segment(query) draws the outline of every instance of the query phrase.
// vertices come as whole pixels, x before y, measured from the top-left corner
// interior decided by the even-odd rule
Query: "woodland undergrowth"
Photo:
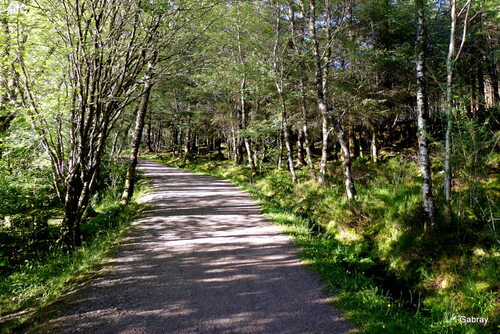
[[[0,302],[0,333],[9,333],[12,329],[32,320],[38,310],[77,286],[94,274],[104,265],[107,256],[125,230],[143,207],[135,200],[125,207],[120,206],[119,200],[122,192],[126,165],[121,161],[106,160],[100,174],[100,187],[85,215],[85,219],[81,226],[83,245],[69,252],[59,240],[62,218],[62,210],[53,193],[46,190],[51,187],[45,185],[47,174],[42,168],[37,171],[40,177],[26,179],[24,183],[11,181],[5,177],[0,185],[1,197],[11,201],[3,204],[3,218],[0,222]],[[141,196],[147,188],[145,179],[140,178],[134,200]]]

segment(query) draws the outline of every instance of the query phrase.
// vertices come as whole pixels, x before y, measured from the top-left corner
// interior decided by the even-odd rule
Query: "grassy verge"
[[[146,191],[147,187],[143,179],[138,185],[133,201],[125,207],[121,207],[116,196],[117,191],[110,191],[94,206],[97,215],[85,221],[81,227],[83,245],[74,252],[69,254],[55,248],[46,253],[43,257],[34,261],[27,261],[11,274],[0,279],[0,333],[7,333],[29,319],[36,310],[55,300],[66,292],[74,288],[90,277],[105,264],[104,262],[112,249],[119,241],[126,228],[140,212],[142,205],[137,202],[137,198]]]
[[[496,286],[498,279],[498,250],[472,248],[462,252],[447,252],[442,244],[456,239],[446,229],[428,237],[422,238],[418,207],[420,192],[416,167],[411,165],[402,165],[394,161],[385,164],[356,166],[359,198],[354,205],[344,200],[343,186],[332,178],[326,187],[309,180],[304,170],[299,172],[299,183],[295,185],[290,182],[288,173],[274,170],[273,166],[264,167],[259,175],[253,175],[248,167],[202,158],[163,155],[153,158],[166,164],[226,179],[247,191],[260,203],[266,216],[283,226],[285,230],[303,250],[302,257],[321,277],[335,297],[334,303],[344,310],[344,315],[366,333],[492,333],[498,330],[498,303],[498,290]],[[459,321],[461,316],[489,317],[489,325],[463,324]],[[479,232],[477,238],[485,237]]]

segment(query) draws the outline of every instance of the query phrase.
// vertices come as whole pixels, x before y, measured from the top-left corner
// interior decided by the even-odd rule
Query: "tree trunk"
[[[484,112],[485,108],[485,100],[486,98],[484,76],[484,57],[483,52],[480,48],[479,50],[479,54],[477,56],[478,61],[477,62],[477,76],[478,92],[477,96],[478,100],[478,104],[477,109],[478,113],[480,113]]]
[[[321,126],[322,132],[322,144],[320,166],[320,173],[318,181],[321,183],[325,183],[326,169],[327,171],[328,149],[328,138],[329,134],[328,123],[328,119],[325,102],[319,102],[320,107],[318,108],[321,110],[326,110],[321,112],[322,118]]]
[[[246,87],[246,78],[243,78],[240,87],[240,98],[241,118],[242,116],[241,123],[241,128],[246,129],[248,121],[247,122],[248,114],[248,108],[245,91]],[[247,154],[247,158],[249,166],[250,166],[253,173],[256,173],[256,167],[255,162],[253,158],[253,152],[250,140],[247,138],[243,139]]]
[[[192,144],[191,146],[191,129],[189,128],[187,128],[185,132],[184,145],[184,152],[187,156],[188,155],[191,153]]]
[[[249,165],[254,173],[256,172],[256,167],[255,162],[253,157],[254,155],[253,149],[251,144],[250,140],[246,139],[244,141],[245,147],[247,154],[247,160]]]
[[[354,147],[353,148],[353,152],[351,155],[352,157],[356,158],[360,157],[360,142],[358,138],[357,133],[353,127],[352,137],[353,135],[353,143]]]
[[[307,164],[306,163],[304,156],[304,139],[303,130],[301,129],[300,128],[298,132],[297,143],[297,162],[296,166],[300,168],[301,167]]]
[[[117,130],[113,139],[111,147],[111,156],[116,156],[118,151],[118,143],[120,132],[121,131]]]
[[[152,115],[149,115],[148,123],[147,136],[147,143],[148,149],[150,153],[154,151],[152,143]]]
[[[336,129],[337,135],[341,149],[343,160],[342,164],[343,168],[344,181],[345,185],[347,198],[351,201],[356,199],[356,192],[352,175],[351,169],[352,163],[349,145],[349,139],[347,135],[345,130],[339,122],[334,120]]]
[[[296,183],[297,179],[296,178],[295,168],[293,158],[293,146],[290,139],[290,128],[288,120],[287,108],[285,98],[284,66],[283,61],[283,54],[277,51],[281,49],[280,45],[281,39],[281,8],[276,2],[276,11],[277,9],[275,25],[275,37],[273,51],[273,66],[275,78],[275,85],[279,98],[281,110],[281,114],[283,129],[283,137],[287,153],[287,160],[292,182]]]
[[[278,170],[282,170],[283,160],[283,122],[281,122],[279,137],[279,148],[278,157],[277,168]]]
[[[492,107],[497,106],[500,100],[499,91],[498,74],[495,51],[490,47],[488,50],[488,68],[487,66],[488,71],[490,91],[489,104],[489,108],[494,108]]]
[[[314,179],[317,180],[318,178],[316,170],[312,160],[311,145],[309,138],[308,119],[306,91],[305,68],[301,50],[296,37],[295,20],[295,16],[294,7],[291,1],[288,5],[290,27],[292,36],[293,46],[296,53],[299,58],[299,64],[300,76],[299,87],[301,95],[301,102],[302,126],[302,131],[304,138],[305,147],[306,151],[306,160]]]
[[[82,217],[78,206],[79,200],[83,187],[80,176],[80,163],[77,163],[74,168],[71,174],[69,175],[68,186],[64,200],[64,210],[65,212],[62,224],[62,242],[71,249],[76,246],[80,246],[81,242],[79,227]]]
[[[138,154],[141,142],[147,109],[151,90],[153,85],[150,79],[152,69],[152,65],[150,63],[146,77],[141,99],[136,116],[136,123],[133,140],[132,150],[129,159],[129,164],[125,181],[125,185],[121,200],[121,204],[123,205],[128,203],[132,197],[134,192],[136,177],[136,168],[138,161]]]
[[[244,122],[244,117],[242,113],[242,110],[241,105],[239,106],[236,105],[235,108],[237,109],[236,113],[237,117],[237,130],[235,129],[234,131],[235,141],[235,148],[234,146],[235,154],[235,162],[238,166],[239,165],[243,163],[244,147],[244,141],[241,137],[240,135],[240,131],[244,129],[243,120]]]
[[[193,152],[197,151],[198,154],[199,152],[198,147],[199,149],[198,140],[198,135],[195,131],[193,135],[192,133],[190,140],[191,138],[190,145],[190,151]]]
[[[329,111],[326,101],[326,91],[328,75],[328,71],[327,67],[323,68],[322,61],[319,49],[319,43],[316,30],[316,0],[312,0],[308,2],[310,7],[308,26],[310,37],[312,41],[312,51],[314,58],[315,77],[316,95],[316,101],[322,119],[321,123],[322,133],[322,151],[320,163],[320,173],[318,181],[322,183],[325,181],[326,169],[327,169],[328,147],[328,141],[329,131],[328,127]],[[305,18],[305,7],[304,2],[301,2],[303,15]]]
[[[427,221],[432,228],[435,224],[434,200],[432,193],[432,187],[431,164],[428,146],[427,119],[428,110],[426,90],[426,45],[427,39],[425,15],[425,0],[416,0],[415,3],[417,7],[418,17],[417,37],[416,48],[416,66],[417,88],[417,119],[418,129],[419,151],[419,161],[422,178],[422,185],[423,207]]]
[[[179,136],[178,132],[179,132],[176,126],[173,126],[172,129],[172,141],[174,153],[178,154],[178,147],[179,143],[178,140]]]
[[[372,136],[370,145],[371,157],[373,162],[378,162],[378,158],[377,139],[377,133],[375,129],[372,129]]]
[[[162,128],[160,127],[158,127],[157,133],[155,137],[154,146],[154,148],[155,152],[159,152],[161,148],[163,139],[163,135]]]
[[[243,145],[241,141],[239,140],[237,140],[235,150],[235,162],[237,165],[241,165],[243,162]]]
[[[2,157],[2,145],[3,141],[1,135],[9,129],[12,121],[15,117],[15,112],[10,109],[16,105],[17,85],[15,84],[17,78],[13,74],[11,69],[7,69],[2,65],[6,64],[10,56],[11,48],[10,30],[8,16],[8,9],[2,5],[2,10],[0,13],[0,18],[1,28],[4,36],[3,41],[2,52],[0,55],[0,160]]]
[[[444,186],[445,200],[448,211],[450,208],[451,201],[452,181],[450,159],[451,151],[451,142],[452,120],[451,113],[452,115],[452,92],[454,59],[455,57],[455,41],[456,19],[456,0],[450,0],[451,12],[450,14],[451,18],[450,36],[449,47],[446,63],[447,76],[446,93],[446,108],[445,112],[447,121],[445,139],[445,148],[444,171]]]
[[[351,158],[357,158],[359,155],[359,144],[355,135],[355,130],[353,126],[349,126],[348,129],[348,137],[350,154]]]
[[[359,146],[358,147],[359,156],[361,157],[365,157],[366,153],[365,151],[366,143],[364,136],[365,132],[364,130],[356,133],[356,135],[357,141]]]
[[[297,182],[296,174],[294,165],[293,156],[293,149],[290,138],[290,130],[288,122],[287,114],[286,105],[284,94],[282,87],[283,83],[279,84],[277,82],[277,87],[280,99],[280,102],[282,111],[283,137],[286,149],[287,149],[287,160],[292,182],[295,183]]]

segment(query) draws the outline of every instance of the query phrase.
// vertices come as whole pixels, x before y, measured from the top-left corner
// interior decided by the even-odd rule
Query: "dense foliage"
[[[500,240],[498,222],[500,185],[498,51],[499,4],[492,0],[231,0],[227,1],[197,0],[81,0],[1,0],[0,5],[0,270],[2,299],[30,290],[17,280],[22,274],[58,256],[76,256],[86,244],[116,226],[118,214],[134,195],[135,169],[141,148],[150,153],[169,154],[169,162],[210,172],[244,183],[264,202],[299,224],[306,258],[310,247],[329,260],[317,268],[328,281],[353,278],[338,271],[359,274],[361,295],[352,295],[346,284],[330,283],[357,301],[365,298],[381,305],[380,291],[388,292],[394,302],[399,298],[408,324],[391,324],[393,332],[420,326],[431,331],[493,331],[498,328],[499,279],[498,266]],[[388,325],[381,307],[368,318],[360,303],[340,303],[363,328],[376,331]],[[461,315],[490,318],[488,326],[459,324],[449,320]],[[23,308],[23,297],[18,304],[1,303],[3,313]],[[199,164],[201,155],[212,159]]]

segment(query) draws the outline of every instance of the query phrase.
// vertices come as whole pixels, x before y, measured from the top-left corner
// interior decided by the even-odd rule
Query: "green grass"
[[[402,163],[394,159],[381,164],[374,164],[362,159],[357,160],[354,167],[359,197],[355,203],[349,203],[345,198],[343,185],[340,181],[340,166],[336,166],[326,186],[312,182],[304,170],[298,171],[299,181],[296,185],[291,183],[287,171],[276,171],[272,165],[264,165],[257,176],[246,166],[235,166],[229,162],[212,161],[206,158],[164,155],[154,158],[167,164],[226,179],[250,193],[260,203],[265,215],[282,226],[302,249],[302,258],[324,280],[326,287],[334,296],[334,303],[344,310],[344,314],[365,333],[492,333],[498,330],[498,251],[496,247],[477,247],[482,239],[468,237],[466,229],[457,234],[456,227],[445,225],[436,231],[424,233],[421,214],[419,209],[420,195],[418,168],[412,163]],[[489,317],[489,325],[464,325],[457,322],[460,315]]]
[[[106,259],[112,249],[119,241],[126,228],[138,214],[143,206],[135,201],[146,189],[146,185],[141,181],[132,202],[123,208],[119,206],[117,191],[110,191],[95,207],[98,215],[89,219],[81,226],[83,245],[71,253],[66,253],[56,248],[52,249],[40,259],[27,261],[6,277],[0,278],[0,333],[7,333],[29,319],[34,312],[74,288],[93,275],[100,268],[105,265]]]

